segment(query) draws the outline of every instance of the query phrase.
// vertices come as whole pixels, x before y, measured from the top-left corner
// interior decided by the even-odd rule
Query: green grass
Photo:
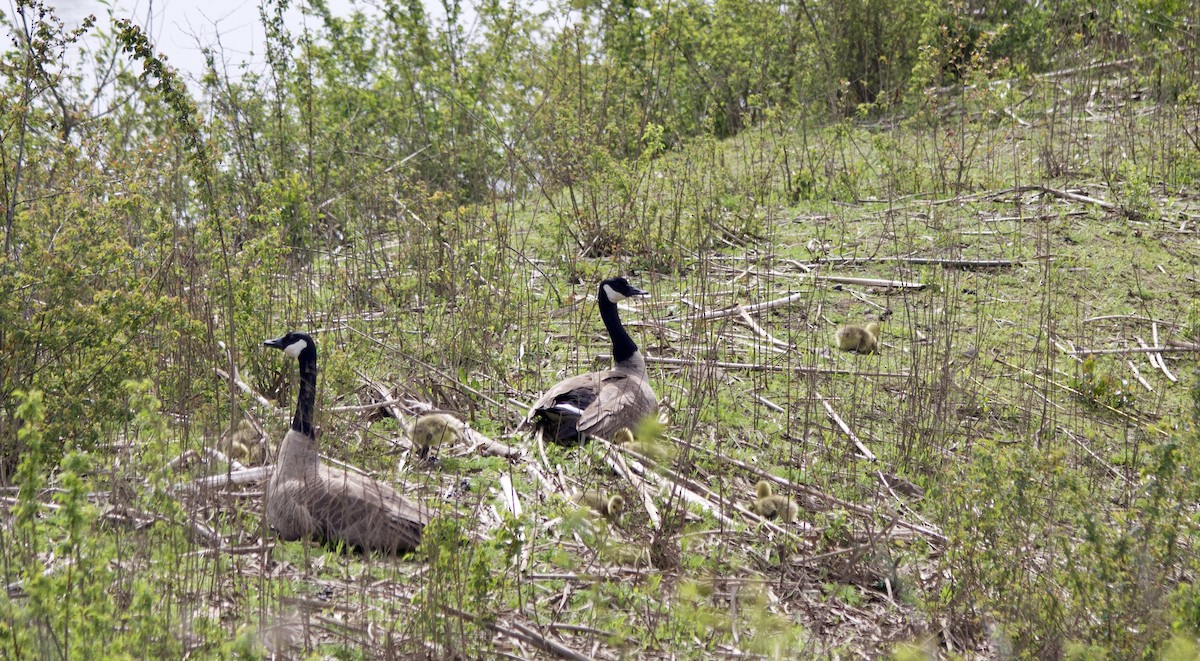
[[[1158,331],[1161,343],[1194,332],[1196,251],[1160,209],[1169,202],[1148,188],[1134,215],[1027,193],[986,193],[1040,180],[1035,148],[1044,128],[968,124],[967,129],[992,151],[962,164],[973,194],[938,193],[947,183],[908,154],[935,153],[945,145],[935,128],[809,130],[809,153],[827,152],[837,160],[825,201],[792,205],[778,186],[778,163],[758,156],[797,148],[779,128],[752,130],[724,144],[700,144],[648,164],[624,224],[646,227],[630,257],[585,258],[563,250],[560,219],[512,206],[502,222],[487,219],[493,210],[469,207],[453,212],[447,271],[414,271],[393,263],[371,279],[391,283],[370,309],[348,310],[317,281],[311,315],[324,321],[322,403],[353,403],[358,373],[439,406],[459,410],[482,432],[528,450],[520,462],[460,455],[465,448],[444,449],[438,466],[394,472],[396,424],[323,414],[326,448],[442,506],[464,538],[418,564],[302,552],[296,544],[276,543],[261,561],[293,568],[277,579],[312,597],[311,581],[337,585],[324,610],[300,617],[321,623],[308,643],[335,656],[387,649],[365,623],[393,632],[400,650],[513,650],[516,622],[586,654],[594,646],[622,654],[751,652],[828,655],[840,649],[881,653],[895,642],[925,640],[945,621],[958,649],[985,649],[996,636],[1023,654],[1097,638],[1117,650],[1163,639],[1174,572],[1195,560],[1168,538],[1192,536],[1179,482],[1193,451],[1175,443],[1187,418],[1191,360],[1166,353],[1173,383],[1142,354],[1098,354],[1089,368],[1068,350],[1126,348]],[[591,368],[607,348],[590,294],[600,276],[626,273],[654,296],[622,314],[650,357],[689,360],[684,366],[651,364],[651,378],[664,403],[667,435],[681,450],[672,470],[745,507],[761,470],[812,489],[799,522],[780,533],[721,506],[722,515],[657,493],[658,514],[677,522],[656,530],[632,487],[608,468],[603,447],[547,448],[545,465],[527,439],[511,435],[526,403],[558,377]],[[631,510],[610,525],[589,520],[530,471],[573,489],[603,484],[626,494]],[[831,350],[835,324],[877,316],[891,309],[880,354],[859,357]],[[703,321],[695,314],[798,294],[798,300],[754,316],[776,346],[735,316]],[[1157,613],[1140,634],[1075,619],[1136,618],[1133,603]],[[877,259],[904,256],[958,260],[1011,260],[1011,266],[946,267]],[[921,290],[837,284],[812,275],[919,281]],[[1126,201],[1092,177],[1047,181],[1055,190],[1084,186],[1093,197]],[[497,496],[499,475],[511,475],[524,509],[514,519]],[[674,211],[689,224],[685,234],[669,232],[674,191],[703,192]],[[406,245],[378,235],[373,240],[412,257],[435,249],[426,236]],[[877,460],[869,463],[827,414],[826,402]],[[924,490],[920,499],[880,484],[880,471]],[[896,522],[924,525],[948,539],[934,544]],[[1161,470],[1173,485],[1154,497],[1145,491]],[[673,257],[668,267],[642,251],[656,242]],[[828,260],[817,266],[809,239],[828,242]],[[258,598],[258,610],[279,614],[279,595]],[[706,368],[705,360],[743,366]]]
[[[1197,593],[1195,354],[1163,353],[1164,371],[1146,353],[1080,353],[1198,339],[1195,151],[1187,148],[1188,109],[1134,99],[1064,115],[1058,93],[1078,101],[1091,91],[1031,79],[1016,86],[1031,98],[1012,119],[1009,92],[981,90],[954,98],[955,113],[919,113],[882,125],[775,116],[725,142],[701,138],[668,153],[609,163],[573,190],[472,205],[404,183],[404,195],[358,218],[338,245],[303,248],[268,234],[230,252],[236,292],[194,317],[235,324],[233,354],[246,384],[279,404],[270,409],[211,375],[226,360],[214,341],[151,352],[188,391],[159,373],[130,388],[126,426],[94,430],[103,441],[89,450],[95,471],[57,469],[53,487],[82,471],[96,496],[12,492],[3,534],[60,551],[4,555],[26,587],[1,599],[0,638],[20,653],[69,656],[95,650],[64,631],[71,619],[48,607],[72,579],[75,604],[98,605],[123,650],[227,656],[436,657],[555,656],[554,644],[591,657],[710,656],[736,652],[778,657],[914,655],[908,643],[965,655],[1151,654],[1174,633],[1189,637],[1200,620]],[[294,364],[256,345],[288,328],[320,331],[319,423],[323,453],[386,479],[440,512],[420,553],[405,559],[356,556],[273,538],[260,524],[261,482],[190,493],[171,486],[216,471],[216,464],[169,465],[185,451],[213,448],[232,417],[250,416],[262,424],[273,452],[286,427],[295,386]],[[624,273],[653,296],[621,312],[634,337],[651,359],[650,378],[663,403],[664,441],[678,451],[665,470],[647,469],[649,509],[635,484],[613,470],[605,444],[541,450],[515,431],[528,403],[560,377],[594,368],[609,349],[592,297],[601,277]],[[434,465],[410,457],[398,421],[330,409],[372,402],[376,384],[398,399],[457,411],[475,430],[525,451],[519,460],[477,456],[468,446],[440,448]],[[770,475],[798,485],[799,523],[764,525],[745,513],[757,480]],[[877,318],[889,310],[879,353],[862,357],[833,349],[837,324]],[[625,495],[628,511],[612,522],[596,521],[570,502],[570,491],[597,486]],[[63,541],[71,503],[88,503],[86,536]],[[1029,185],[1083,193],[1113,206],[1012,188]],[[835,282],[831,276],[921,283],[921,289]],[[703,314],[792,297],[752,316]],[[107,568],[113,576],[67,578],[74,564]],[[519,514],[499,494],[502,475],[515,484]],[[706,507],[669,492],[672,482],[702,496]],[[276,190],[263,205],[308,204]],[[103,514],[118,505],[141,524]],[[132,632],[138,618],[154,615],[154,628]],[[16,513],[33,503],[44,518]],[[107,579],[125,596],[104,596]]]

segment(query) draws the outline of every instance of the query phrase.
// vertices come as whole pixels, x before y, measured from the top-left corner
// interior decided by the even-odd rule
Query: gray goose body
[[[547,390],[530,408],[525,423],[541,430],[547,440],[568,445],[580,443],[590,435],[609,440],[619,430],[626,427],[633,428],[644,418],[657,412],[658,401],[647,379],[644,359],[637,346],[621,324],[616,303],[627,297],[647,294],[628,283],[624,278],[613,278],[600,283],[598,298],[601,316],[612,342],[614,365],[611,369],[587,373],[568,378]]]
[[[348,547],[365,551],[404,552],[413,550],[419,545],[423,529],[430,517],[426,509],[407,499],[391,486],[360,474],[321,464],[312,422],[317,370],[316,347],[311,337],[301,333],[290,333],[263,344],[280,349],[299,360],[301,377],[300,392],[292,424],[281,445],[276,464],[266,490],[266,522],[284,540],[315,539],[330,544],[344,543]]]

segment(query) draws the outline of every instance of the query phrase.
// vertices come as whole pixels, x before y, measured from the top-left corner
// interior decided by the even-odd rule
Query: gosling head
[[[612,303],[616,303],[630,297],[637,296],[648,296],[649,292],[645,291],[633,286],[623,277],[617,277],[604,280],[600,284],[600,295]]]
[[[881,326],[880,322],[876,321],[873,321],[865,325],[865,330],[874,338],[878,339]]]
[[[627,427],[623,427],[615,432],[611,440],[614,444],[621,445],[629,444],[634,442],[634,436],[631,430]]]
[[[611,516],[617,516],[622,512],[625,506],[625,500],[620,494],[614,494],[609,499],[607,503],[607,513]]]
[[[757,498],[762,499],[769,498],[772,494],[772,487],[769,481],[765,480],[761,480],[755,484],[755,490]]]
[[[279,349],[291,357],[297,358],[306,353],[315,354],[316,348],[315,342],[308,334],[300,332],[290,332],[280,337],[264,341],[263,345]]]

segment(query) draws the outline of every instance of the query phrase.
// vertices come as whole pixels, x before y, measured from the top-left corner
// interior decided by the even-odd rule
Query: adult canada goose
[[[791,522],[797,518],[799,511],[798,505],[793,501],[785,496],[779,495],[773,495],[770,482],[761,479],[756,485],[756,493],[757,499],[751,503],[749,510],[767,519],[778,519],[783,522]]]
[[[301,378],[297,405],[291,426],[281,444],[276,464],[266,491],[266,521],[284,541],[309,538],[332,544],[339,542],[364,551],[403,552],[414,550],[420,542],[423,529],[430,517],[426,509],[406,499],[391,486],[360,474],[325,465],[320,462],[312,419],[316,393],[317,347],[308,334],[291,332],[281,337],[265,341],[263,345],[279,349],[298,360]]]
[[[853,351],[864,354],[873,353],[877,347],[880,329],[880,322],[873,321],[863,326],[852,324],[847,324],[838,328],[835,334],[835,339],[839,348],[845,351]]]
[[[645,295],[649,293],[630,285],[623,276],[605,280],[599,284],[598,299],[601,318],[611,339],[614,364],[612,369],[587,373],[569,378],[548,389],[529,410],[524,423],[541,430],[547,440],[566,445],[582,442],[589,435],[608,439],[621,428],[633,428],[645,417],[657,412],[657,399],[647,380],[644,360],[637,346],[624,328],[619,317],[617,303],[628,297]]]

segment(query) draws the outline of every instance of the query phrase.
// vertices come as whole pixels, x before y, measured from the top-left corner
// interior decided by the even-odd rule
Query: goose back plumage
[[[598,298],[601,316],[612,342],[614,365],[611,369],[587,373],[567,378],[549,389],[532,405],[524,422],[540,430],[548,441],[569,445],[580,442],[590,435],[608,439],[623,427],[633,427],[646,416],[656,413],[658,401],[646,377],[645,361],[636,345],[620,322],[616,301],[646,293],[632,286],[623,278],[613,278],[600,283]]]
[[[348,547],[364,551],[405,552],[413,550],[419,545],[424,527],[431,518],[426,509],[406,498],[391,486],[361,474],[321,464],[312,421],[315,396],[317,365],[316,346],[310,337],[301,333],[290,333],[265,344],[282,350],[299,360],[301,377],[300,392],[292,424],[281,445],[276,465],[267,487],[265,512],[268,525],[284,540],[315,539],[331,544],[343,543]]]

